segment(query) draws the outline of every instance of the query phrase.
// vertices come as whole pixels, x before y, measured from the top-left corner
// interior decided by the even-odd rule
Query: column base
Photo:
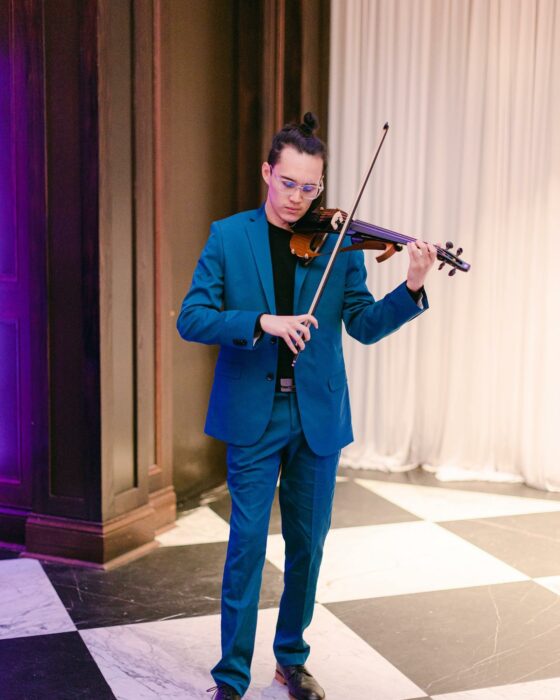
[[[167,486],[149,494],[149,505],[153,508],[155,515],[155,530],[156,534],[160,534],[165,531],[171,529],[174,525],[176,518],[176,505],[177,501],[175,492],[173,486]]]
[[[100,523],[32,513],[27,519],[26,526],[25,551],[21,556],[36,558],[103,569],[114,568],[144,555],[157,548],[159,544],[154,540],[156,513],[150,505],[146,505],[104,523]]]
[[[0,543],[10,548],[20,548],[24,546],[25,542],[25,533],[26,521],[29,515],[29,510],[22,509],[5,505],[6,506],[0,506]]]

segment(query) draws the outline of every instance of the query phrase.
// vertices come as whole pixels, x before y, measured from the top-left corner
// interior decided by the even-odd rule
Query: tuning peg
[[[445,245],[446,249],[448,250],[452,248],[453,248],[453,243],[451,241],[447,241]]]
[[[454,269],[451,269],[449,273],[448,272],[449,276],[453,276],[455,275],[457,270],[455,269],[457,268],[452,268]]]
[[[446,263],[444,262],[443,262],[438,266],[438,270],[442,270],[444,267]]]
[[[456,255],[459,256],[462,254],[463,250],[462,248],[458,248],[456,252]]]

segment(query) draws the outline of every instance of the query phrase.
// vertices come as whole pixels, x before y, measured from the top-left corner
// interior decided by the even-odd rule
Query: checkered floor
[[[518,485],[460,484],[443,486],[421,471],[385,477],[375,472],[340,471],[332,528],[327,541],[313,622],[307,634],[312,650],[308,666],[326,689],[328,700],[404,700],[423,698],[442,700],[559,700],[560,689],[560,495],[546,494]],[[180,514],[176,528],[159,537],[162,547],[142,559],[110,572],[93,571],[20,558],[8,552],[0,553],[0,693],[3,700],[73,700],[78,698],[142,700],[207,698],[206,689],[213,684],[208,672],[219,656],[220,581],[228,534],[228,493],[219,490],[203,505]],[[283,550],[278,506],[275,502],[271,523],[251,688],[246,699],[287,700],[286,689],[272,680],[274,662],[271,645],[282,582]]]

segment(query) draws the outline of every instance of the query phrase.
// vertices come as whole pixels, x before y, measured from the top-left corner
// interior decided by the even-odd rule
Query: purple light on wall
[[[11,109],[11,100],[13,93],[11,82],[11,65],[9,47],[9,17],[3,15],[0,19],[0,278],[7,275],[12,276],[15,271],[15,242],[13,216],[14,208],[12,198],[14,190],[13,183],[13,149]]]
[[[17,321],[0,320],[0,477],[4,480],[17,479],[19,460],[18,399],[17,372],[18,363],[17,338]]]
[[[4,482],[18,478],[19,454],[18,397],[19,354],[18,349],[19,327],[17,315],[13,306],[14,292],[17,288],[16,241],[15,210],[16,212],[14,153],[15,146],[12,101],[14,97],[10,48],[10,10],[0,13],[0,477]]]

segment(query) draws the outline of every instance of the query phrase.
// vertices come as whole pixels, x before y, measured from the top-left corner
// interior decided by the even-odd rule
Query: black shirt
[[[294,314],[294,300],[295,272],[298,258],[290,252],[290,245],[291,231],[276,226],[268,222],[269,239],[273,276],[275,301],[276,305],[276,314],[283,316]],[[279,338],[277,373],[277,385],[275,389],[279,390],[279,378],[293,378],[294,374],[292,363],[294,355],[283,340]]]

